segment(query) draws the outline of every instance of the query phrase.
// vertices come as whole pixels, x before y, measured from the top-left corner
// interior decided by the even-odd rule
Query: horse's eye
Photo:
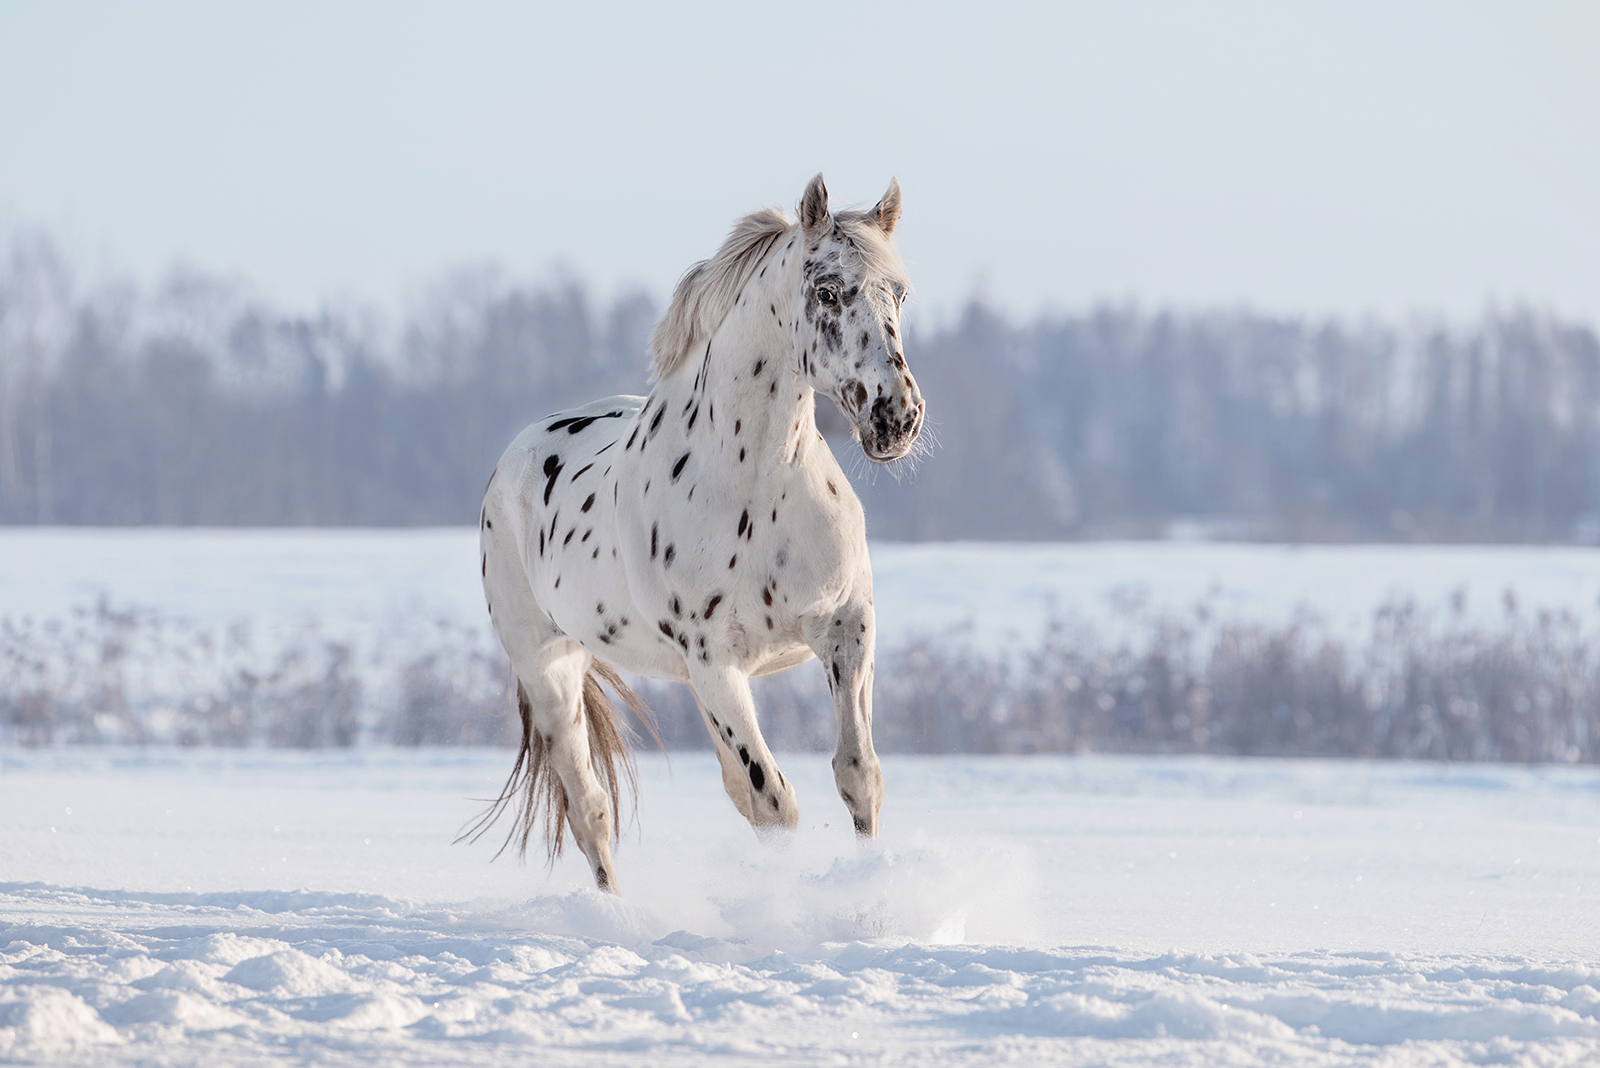
[[[817,295],[820,302],[828,306],[833,306],[837,304],[838,300],[837,294],[835,290],[832,286],[825,285],[817,287]]]

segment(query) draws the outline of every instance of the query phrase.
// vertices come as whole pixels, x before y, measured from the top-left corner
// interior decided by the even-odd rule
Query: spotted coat
[[[481,519],[482,571],[490,615],[542,725],[570,733],[581,716],[554,707],[559,687],[540,681],[589,667],[594,657],[623,671],[686,681],[694,687],[723,767],[724,785],[738,809],[760,830],[797,825],[794,792],[760,734],[747,679],[820,657],[840,717],[835,779],[858,834],[875,835],[883,785],[870,731],[874,630],[871,571],[862,506],[814,423],[817,392],[841,407],[867,458],[886,463],[907,454],[921,427],[924,405],[904,358],[899,312],[908,286],[887,241],[900,214],[897,183],[871,212],[830,212],[820,174],[805,191],[797,225],[772,212],[747,218],[716,259],[691,270],[654,339],[658,378],[649,397],[614,396],[550,416],[525,429],[504,453],[488,486]],[[617,888],[601,822],[584,829],[572,828],[604,887]],[[569,794],[586,794],[584,761],[575,759],[561,779]],[[722,307],[704,308],[720,292]]]

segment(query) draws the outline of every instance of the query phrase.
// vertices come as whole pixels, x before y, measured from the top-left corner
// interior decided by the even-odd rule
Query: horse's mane
[[[678,283],[667,310],[651,335],[650,348],[654,358],[654,376],[665,377],[721,325],[751,274],[773,245],[796,225],[781,210],[766,208],[741,218],[714,257],[696,263],[687,270]]]
[[[720,249],[709,259],[694,263],[679,280],[666,312],[651,334],[650,345],[655,379],[668,375],[715,333],[734,306],[743,288],[771,248],[798,226],[782,210],[766,207],[739,220]],[[909,287],[900,257],[867,211],[840,211],[833,214],[834,225],[845,232],[852,246],[871,270],[888,275]]]

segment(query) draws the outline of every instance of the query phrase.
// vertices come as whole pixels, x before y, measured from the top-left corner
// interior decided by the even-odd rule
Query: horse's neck
[[[791,254],[783,265],[778,249],[768,255],[768,269],[750,282],[710,342],[710,348],[695,354],[662,383],[670,414],[691,404],[696,392],[714,407],[716,426],[725,431],[738,425],[737,442],[757,463],[756,474],[762,461],[791,465],[803,462],[819,441],[815,423],[814,391],[801,373],[796,348],[797,331],[791,319],[799,277],[799,260]]]

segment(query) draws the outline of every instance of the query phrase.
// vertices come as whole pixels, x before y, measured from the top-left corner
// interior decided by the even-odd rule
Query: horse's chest
[[[685,488],[670,496],[652,482],[650,493],[640,492],[641,507],[631,514],[619,514],[621,557],[629,596],[646,628],[633,636],[646,638],[688,660],[760,663],[803,643],[799,619],[818,599],[819,591],[837,582],[838,562],[849,553],[833,541],[837,532],[813,513],[803,495],[781,486],[775,489],[717,482],[703,477],[692,499]]]
[[[627,669],[658,674],[680,674],[685,662],[767,664],[805,653],[802,619],[828,606],[853,580],[865,549],[861,508],[830,454],[822,453],[775,466],[773,447],[750,436],[753,428],[707,408],[693,432],[659,416],[682,411],[684,404],[656,401],[655,415],[641,415],[622,436],[621,456],[597,457],[595,470],[566,484],[559,517],[546,532],[545,592],[557,623],[598,655]]]

